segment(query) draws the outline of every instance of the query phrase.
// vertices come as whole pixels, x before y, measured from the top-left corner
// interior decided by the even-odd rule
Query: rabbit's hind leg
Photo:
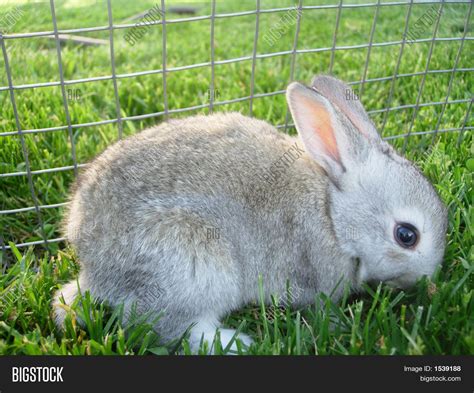
[[[149,229],[143,233],[143,241],[150,246],[146,248],[149,253],[146,259],[154,262],[150,268],[153,278],[148,278],[148,283],[155,282],[162,290],[156,304],[156,308],[164,311],[156,327],[163,338],[175,339],[190,327],[190,346],[194,353],[198,350],[202,339],[208,342],[208,349],[212,346],[221,318],[244,304],[245,297],[242,293],[242,281],[241,267],[231,254],[232,246],[225,233],[220,233],[212,223],[198,215],[176,209],[172,211],[162,210],[156,219],[146,225]],[[235,331],[227,329],[219,329],[222,346],[225,348],[233,338]],[[238,336],[244,344],[249,344],[251,339],[242,334]],[[234,342],[233,349],[237,349]]]

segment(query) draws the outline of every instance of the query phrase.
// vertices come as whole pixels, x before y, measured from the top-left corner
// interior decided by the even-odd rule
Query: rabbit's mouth
[[[383,283],[393,288],[400,289],[406,289],[413,285],[409,282],[410,281],[406,279],[406,274],[396,274],[398,275],[394,275],[383,278],[378,279],[374,278],[367,280],[368,285],[378,285],[381,283]]]
[[[410,279],[410,276],[406,274],[402,274],[397,276],[384,280],[385,283],[391,287],[399,289],[407,289],[413,286],[416,281],[414,283],[413,279]]]
[[[405,289],[406,287],[400,284],[402,283],[398,282],[396,278],[393,279],[389,280],[384,280],[385,283],[389,286],[396,289]]]

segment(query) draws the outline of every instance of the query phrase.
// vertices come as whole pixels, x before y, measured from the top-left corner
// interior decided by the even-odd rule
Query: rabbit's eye
[[[412,225],[407,223],[400,223],[395,226],[394,235],[396,240],[399,245],[405,248],[411,248],[415,246],[418,240],[418,232],[416,228]]]

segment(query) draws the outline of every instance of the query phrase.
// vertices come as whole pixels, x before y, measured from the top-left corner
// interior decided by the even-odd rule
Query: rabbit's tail
[[[82,293],[88,289],[84,287],[85,281],[80,275],[78,278],[71,281],[63,286],[55,293],[52,304],[54,319],[55,323],[59,329],[63,329],[65,319],[68,311],[75,299],[78,295],[80,290]]]

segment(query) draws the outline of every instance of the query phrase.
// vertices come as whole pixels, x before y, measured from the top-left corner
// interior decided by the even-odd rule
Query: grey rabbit
[[[266,122],[234,113],[222,113],[171,120],[115,143],[95,159],[79,177],[73,191],[65,224],[65,234],[75,249],[81,266],[79,278],[63,286],[54,298],[55,319],[59,327],[63,324],[66,312],[60,303],[70,304],[78,294],[78,283],[82,293],[88,290],[96,298],[113,306],[124,304],[126,309],[150,310],[162,314],[154,327],[163,340],[177,339],[190,327],[189,342],[194,352],[205,339],[211,346],[218,329],[223,347],[236,338],[234,330],[221,328],[220,320],[227,314],[259,299],[259,275],[263,281],[265,301],[271,302],[271,294],[286,297],[289,282],[300,290],[293,303],[297,307],[313,303],[317,292],[329,293],[337,301],[346,286],[357,292],[365,282],[382,282],[401,288],[412,286],[419,277],[432,275],[443,258],[447,225],[447,211],[431,184],[412,163],[399,155],[380,137],[361,104],[348,86],[335,78],[323,75],[314,77],[310,88],[295,81],[289,85],[286,96],[299,138],[279,132]],[[237,336],[246,347],[252,343],[251,338],[242,333]]]

